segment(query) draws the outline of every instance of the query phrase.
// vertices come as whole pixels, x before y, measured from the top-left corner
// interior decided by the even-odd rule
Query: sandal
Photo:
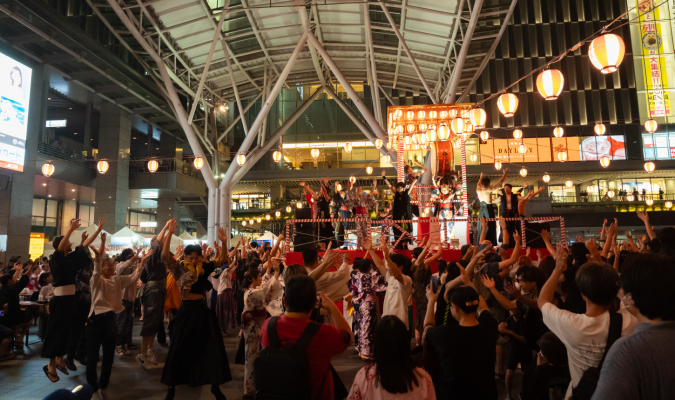
[[[46,375],[50,381],[50,382],[54,383],[59,381],[61,379],[55,374],[51,374],[48,369],[48,365],[43,366],[43,370]]]
[[[56,369],[58,370],[64,374],[67,375],[69,375],[69,373],[66,367],[64,366],[58,366],[57,364]]]

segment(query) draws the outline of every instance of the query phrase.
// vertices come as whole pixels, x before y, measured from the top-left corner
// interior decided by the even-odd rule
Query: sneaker
[[[145,356],[145,361],[150,364],[151,367],[156,367],[157,365],[156,352],[152,349],[148,349]]]
[[[147,369],[151,368],[149,364],[146,360],[146,358],[144,354],[143,353],[139,353],[135,358],[139,363],[142,367],[142,368]]]
[[[116,346],[115,349],[115,353],[119,356],[125,355],[124,354],[124,353],[122,349],[122,346]]]
[[[130,353],[126,344],[125,344],[123,345],[122,346],[122,350],[125,355],[129,355]]]

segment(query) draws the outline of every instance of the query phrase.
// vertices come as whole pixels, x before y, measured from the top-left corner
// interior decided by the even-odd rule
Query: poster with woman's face
[[[23,171],[29,105],[32,69],[3,54],[0,54],[0,168],[6,168],[18,171]]]

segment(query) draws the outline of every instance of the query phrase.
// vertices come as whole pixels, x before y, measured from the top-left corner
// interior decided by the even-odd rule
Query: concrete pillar
[[[127,216],[129,177],[129,162],[131,131],[131,122],[129,114],[115,105],[105,102],[101,108],[101,113],[99,131],[99,158],[109,160],[110,167],[107,173],[103,175],[99,174],[96,180],[96,200],[95,221],[103,217],[106,222],[105,230],[112,233],[116,232],[127,225]]]
[[[160,197],[157,202],[157,213],[156,217],[157,223],[157,227],[155,231],[156,234],[159,234],[161,230],[164,226],[167,221],[173,218],[176,218],[178,222],[180,219],[180,206],[177,201],[175,197],[170,197],[164,198]],[[177,224],[178,228],[176,235],[181,235],[181,229],[180,224]]]
[[[29,258],[30,237],[36,163],[37,145],[45,129],[47,97],[49,86],[49,75],[41,65],[32,69],[29,113],[27,119],[27,133],[25,143],[25,149],[24,168],[23,172],[11,172],[7,170],[2,170],[2,175],[10,175],[10,180],[5,187],[0,187],[0,235],[7,235],[5,258],[4,263],[12,256],[22,256],[25,261]]]

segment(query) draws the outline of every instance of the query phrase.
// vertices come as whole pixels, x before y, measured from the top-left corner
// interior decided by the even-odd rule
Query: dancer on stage
[[[364,240],[370,239],[371,235],[370,228],[370,220],[368,210],[370,208],[375,208],[377,204],[376,197],[377,193],[377,180],[373,178],[373,189],[372,194],[363,193],[362,187],[357,187],[352,190],[352,182],[349,183],[349,193],[344,203],[348,208],[355,208],[355,213],[356,223],[357,249],[362,250],[363,248]]]
[[[393,221],[402,220],[411,220],[410,207],[411,198],[409,194],[414,188],[417,182],[417,179],[413,179],[408,190],[404,182],[397,182],[395,186],[391,208],[392,208]],[[398,242],[402,233],[398,228],[394,227],[393,229],[395,242]],[[411,224],[407,223],[396,223],[400,226],[405,229],[408,233],[412,232]],[[405,239],[398,243],[395,249],[400,250],[404,249],[404,245],[409,240]],[[384,169],[382,172],[382,176],[389,189],[392,190],[392,186],[386,178]]]
[[[54,237],[53,244],[55,251],[50,260],[50,268],[53,278],[54,295],[49,304],[50,315],[41,354],[42,358],[50,358],[49,365],[44,365],[43,370],[51,382],[56,382],[60,379],[57,374],[57,369],[63,373],[69,375],[63,356],[67,353],[69,340],[75,323],[76,315],[73,311],[77,308],[77,301],[75,293],[75,284],[77,273],[91,262],[88,247],[100,233],[103,228],[104,220],[100,219],[97,230],[90,238],[83,235],[84,242],[73,251],[70,237],[75,230],[80,227],[80,219],[72,220],[69,230],[66,235]]]
[[[214,311],[209,309],[203,299],[209,276],[214,270],[222,265],[222,248],[213,262],[204,262],[200,245],[190,245],[185,247],[183,261],[176,261],[170,251],[170,241],[177,228],[175,218],[168,222],[168,228],[163,243],[159,245],[163,261],[175,279],[183,300],[177,313],[170,323],[170,347],[160,381],[168,386],[166,400],[172,400],[175,395],[175,386],[185,384],[192,387],[210,384],[212,393],[217,400],[226,400],[218,386],[232,380],[229,365],[219,324]],[[227,233],[220,227],[217,238],[223,243],[227,243]]]
[[[496,185],[490,185],[491,181],[481,173],[476,189],[478,198],[480,202],[480,209],[478,218],[494,218],[495,216],[492,204],[493,200],[493,191],[498,188],[501,188],[510,170],[506,167],[502,176]],[[496,231],[493,232],[488,232],[491,234],[485,236],[496,246]],[[482,227],[481,224],[477,224],[477,237],[481,236]],[[493,222],[488,224],[493,225]]]
[[[525,208],[526,204],[537,194],[541,192],[544,188],[544,185],[537,192],[530,192],[525,198],[518,192],[512,192],[512,185],[507,183],[500,190],[500,195],[499,220],[502,233],[502,242],[505,244],[509,244],[510,237],[514,231],[518,230],[520,225],[520,221],[506,221],[506,218],[518,218],[524,216]],[[504,176],[506,176],[506,170]]]
[[[436,204],[434,215],[442,219],[452,219],[454,216],[454,200],[456,191],[455,176],[451,176],[441,178],[437,187],[439,194],[435,196],[434,200]],[[441,243],[448,243],[450,239],[454,237],[454,221],[440,221]]]
[[[316,193],[303,182],[300,183],[306,193],[310,193],[316,202],[316,213],[313,218],[320,219],[330,219],[330,202],[331,200],[328,187],[329,189],[330,178],[327,177],[320,180],[320,189],[318,194]],[[318,241],[325,244],[327,246],[329,242],[334,242],[333,247],[337,248],[333,226],[330,222],[320,222],[316,224],[318,237]]]
[[[415,174],[411,166],[406,164],[404,168],[405,174],[405,185],[409,186],[409,195],[412,201],[417,201],[417,192],[414,188],[412,184],[415,181],[422,175],[427,172],[427,168],[418,161],[416,160],[412,160],[416,165],[424,169],[421,174]],[[416,204],[411,204],[412,215],[419,217],[420,215],[419,210],[419,206]]]

